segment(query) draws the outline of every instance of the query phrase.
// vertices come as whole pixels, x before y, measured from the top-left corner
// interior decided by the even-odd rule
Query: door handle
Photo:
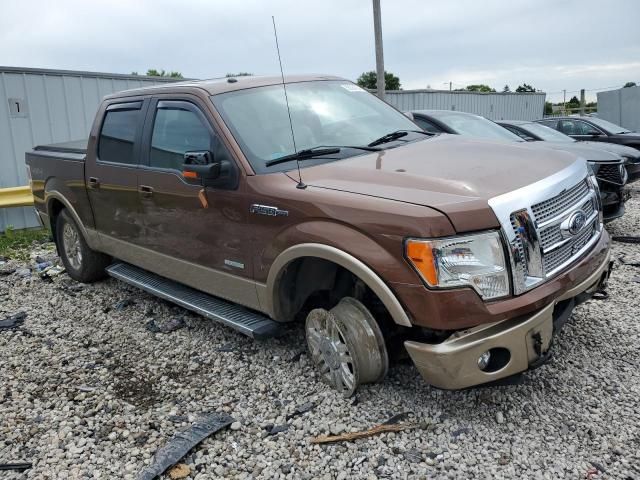
[[[153,187],[142,185],[141,184],[138,188],[139,191],[142,196],[142,197],[147,198],[151,197],[153,195],[153,191],[154,191]]]
[[[88,180],[88,187],[91,188],[96,189],[94,188],[99,188],[100,184],[98,178],[94,177],[89,177]]]

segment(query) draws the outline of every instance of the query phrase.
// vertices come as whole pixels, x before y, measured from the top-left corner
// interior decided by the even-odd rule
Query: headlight
[[[488,300],[508,295],[510,290],[509,277],[500,236],[498,232],[486,232],[484,233],[434,239],[407,239],[406,244],[406,255],[409,262],[413,265],[427,285],[433,288],[447,288],[467,286],[474,288],[483,299]]]

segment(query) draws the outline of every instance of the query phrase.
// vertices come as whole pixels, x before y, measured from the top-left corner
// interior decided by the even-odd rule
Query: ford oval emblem
[[[581,211],[577,211],[570,216],[568,220],[568,231],[571,235],[575,235],[579,233],[585,225],[587,219],[585,214]]]

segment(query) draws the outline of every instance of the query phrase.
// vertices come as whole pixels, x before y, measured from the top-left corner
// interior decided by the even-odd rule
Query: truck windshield
[[[281,84],[235,91],[214,95],[210,98],[254,169],[258,173],[267,173],[295,168],[295,159],[281,163],[271,162],[271,166],[267,166],[267,162],[304,150],[318,147],[365,146],[385,135],[400,130],[420,130],[413,122],[384,102],[357,86],[346,81],[311,81],[287,84],[286,88],[295,138],[295,150],[293,142],[283,88]],[[344,148],[338,154],[320,157],[304,164],[305,166],[368,153],[364,150]],[[405,142],[428,138],[419,133],[410,132],[396,142]],[[397,146],[395,142],[382,144],[379,148],[387,148]]]

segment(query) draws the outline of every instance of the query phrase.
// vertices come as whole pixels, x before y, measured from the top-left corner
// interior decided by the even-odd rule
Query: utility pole
[[[373,0],[374,31],[375,39],[376,66],[377,88],[376,93],[379,98],[384,99],[385,93],[384,63],[383,52],[382,30],[381,23],[381,15],[380,0]]]
[[[451,93],[452,89],[452,83],[450,80],[449,85],[449,90]]]
[[[585,115],[585,89],[581,89],[580,92],[580,115]]]
[[[563,92],[563,114],[565,115],[567,114],[566,109],[566,89],[564,89]]]

